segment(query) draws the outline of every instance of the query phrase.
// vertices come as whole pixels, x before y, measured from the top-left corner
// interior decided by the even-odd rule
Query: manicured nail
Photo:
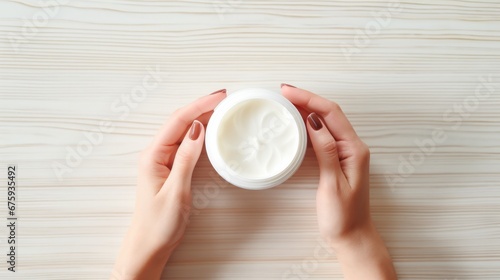
[[[311,113],[307,118],[309,123],[313,129],[317,131],[323,127],[322,123],[320,119],[316,113]]]
[[[201,126],[202,126],[200,122],[196,120],[195,120],[192,125],[190,130],[189,137],[192,141],[197,140],[200,134],[201,130]]]
[[[285,86],[289,87],[296,88],[295,86],[289,84],[283,83],[282,82],[281,87]]]
[[[226,93],[226,89],[222,89],[218,90],[208,95],[212,95],[220,93]]]

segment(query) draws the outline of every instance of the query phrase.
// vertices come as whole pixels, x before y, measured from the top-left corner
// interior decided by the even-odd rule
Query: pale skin
[[[391,257],[371,218],[369,203],[369,172],[370,154],[368,146],[360,139],[345,115],[337,104],[305,90],[284,84],[281,89],[283,95],[307,115],[306,122],[307,130],[319,164],[320,174],[316,205],[319,230],[323,238],[335,252],[344,274],[345,279],[352,280],[392,280],[397,278]],[[221,90],[206,96],[179,110],[168,120],[150,145],[142,154],[139,166],[139,181],[134,215],[113,270],[111,279],[127,280],[132,279],[160,279],[163,270],[171,254],[180,243],[188,223],[191,200],[191,178],[204,144],[205,127],[214,109],[226,96],[226,90]]]

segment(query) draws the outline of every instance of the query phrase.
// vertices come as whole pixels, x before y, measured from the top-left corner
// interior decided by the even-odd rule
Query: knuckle
[[[172,116],[176,116],[180,115],[183,109],[184,108],[177,108],[177,110],[176,108],[172,114]]]
[[[337,156],[337,146],[336,142],[332,141],[328,141],[324,143],[323,143],[321,148],[324,153],[329,156]]]
[[[368,145],[362,141],[359,141],[359,142],[356,148],[356,152],[359,158],[363,161],[369,160],[371,155],[371,153]]]
[[[171,115],[171,119],[174,121],[180,118],[180,116],[182,113],[182,108],[178,109],[176,109]]]
[[[150,164],[152,156],[151,155],[151,148],[146,148],[146,149],[142,151],[139,155],[139,165],[142,166],[147,166]]]
[[[330,104],[332,111],[342,111],[342,110],[339,104],[335,102],[331,101],[330,100],[331,104],[331,106]]]
[[[158,164],[162,165],[166,164],[164,162],[163,156],[155,147],[151,146],[149,146],[141,152],[140,151],[138,162],[138,167],[143,170],[149,170],[156,167]]]
[[[175,157],[175,162],[179,164],[184,165],[188,164],[192,162],[194,157],[193,154],[185,149],[179,149]]]

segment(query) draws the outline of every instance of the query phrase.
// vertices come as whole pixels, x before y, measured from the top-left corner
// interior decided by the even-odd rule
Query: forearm
[[[368,228],[355,234],[341,244],[336,246],[337,257],[340,263],[346,280],[362,280],[366,279],[381,280],[396,280],[397,276],[393,264],[391,257],[381,237],[373,225]]]

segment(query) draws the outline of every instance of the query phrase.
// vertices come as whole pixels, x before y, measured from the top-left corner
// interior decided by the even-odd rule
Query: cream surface
[[[220,122],[217,139],[219,151],[222,158],[231,169],[243,177],[251,179],[267,178],[275,175],[282,171],[291,163],[297,152],[299,144],[298,133],[298,127],[289,111],[280,104],[272,100],[260,99],[250,99],[240,103],[227,112]]]

